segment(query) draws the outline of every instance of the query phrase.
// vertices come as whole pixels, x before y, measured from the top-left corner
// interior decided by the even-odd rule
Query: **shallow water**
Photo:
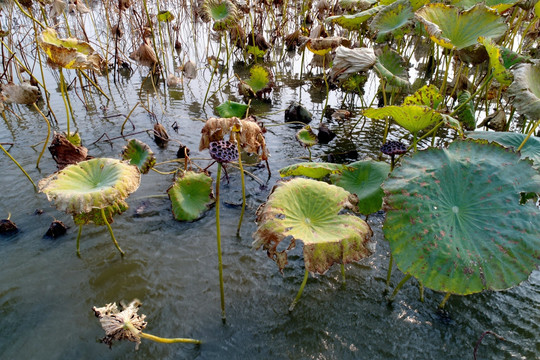
[[[312,124],[317,124],[324,101],[324,89],[315,89],[308,80],[299,80],[300,54],[289,53],[276,67],[277,89],[270,95],[271,102],[254,101],[252,112],[269,127],[265,135],[270,153],[271,179],[264,167],[249,167],[251,172],[264,181],[264,186],[247,176],[247,210],[240,236],[235,235],[240,208],[226,203],[241,203],[240,177],[237,170],[229,169],[230,183],[222,182],[221,218],[227,324],[221,322],[217,262],[214,208],[198,221],[183,224],[174,220],[165,193],[173,178],[152,172],[142,177],[142,185],[127,201],[131,209],[114,219],[113,229],[126,257],[120,258],[105,227],[85,226],[81,241],[81,259],[74,254],[77,228],[69,216],[53,208],[43,194],[37,194],[5,154],[0,155],[1,187],[0,218],[10,214],[21,230],[17,234],[0,238],[0,354],[3,359],[230,359],[242,358],[309,359],[452,359],[471,358],[477,340],[488,329],[505,338],[504,342],[487,335],[478,349],[478,359],[540,358],[540,271],[534,271],[528,281],[510,290],[450,298],[443,313],[435,310],[444,295],[427,290],[425,303],[420,302],[416,282],[408,282],[391,305],[384,294],[389,248],[382,235],[383,213],[368,217],[377,243],[376,254],[358,264],[346,265],[346,284],[342,283],[339,267],[333,267],[326,275],[310,278],[300,302],[291,314],[287,310],[301,283],[304,270],[300,249],[293,251],[283,276],[264,252],[251,249],[255,210],[266,198],[272,186],[279,180],[278,170],[309,155],[295,139],[296,125],[270,126],[284,123],[283,109],[293,100],[299,101],[315,115]],[[235,79],[202,105],[210,75],[201,52],[187,48],[183,56],[198,60],[199,76],[178,89],[141,85],[148,71],[141,67],[115,85],[99,77],[100,84],[111,96],[111,102],[94,93],[90,107],[86,110],[73,89],[70,93],[78,128],[91,156],[118,157],[125,142],[121,139],[90,145],[106,132],[110,138],[118,136],[124,117],[109,117],[118,114],[127,115],[139,101],[154,113],[172,137],[191,148],[191,155],[202,168],[209,164],[207,151],[197,152],[203,120],[214,115],[214,107],[226,99],[237,100]],[[91,307],[136,298],[144,303],[139,313],[147,314],[147,333],[168,337],[191,337],[203,340],[202,346],[177,344],[167,345],[144,341],[137,352],[131,342],[116,343],[111,350],[97,340],[105,335]],[[36,181],[56,170],[56,165],[47,152],[38,169],[34,168],[38,153],[30,147],[45,138],[46,124],[31,107],[13,105],[12,109],[21,119],[7,113],[7,121],[0,122],[0,142],[13,142],[10,152]],[[349,122],[330,121],[328,126],[340,135],[329,144],[314,146],[313,157],[325,160],[329,154],[358,151],[358,159],[378,156],[384,123],[362,120],[357,113]],[[159,162],[175,158],[177,145],[171,141],[166,149],[159,149],[145,133],[133,136],[151,145]],[[151,128],[155,119],[139,105],[130,117],[137,131]],[[55,240],[42,238],[53,218],[70,225],[67,235]],[[52,90],[51,105],[60,121],[57,131],[65,130],[65,110],[58,88]],[[332,90],[328,105],[339,108],[344,94]],[[370,101],[377,86],[374,78],[367,85],[366,101]],[[394,268],[391,285],[395,286],[404,275]],[[236,62],[233,70],[244,77],[248,69]],[[217,90],[219,78],[214,78],[211,94]],[[393,129],[391,135],[400,138],[399,129]],[[344,161],[354,161],[352,157],[339,157]],[[75,76],[69,71],[65,71],[70,80]],[[44,214],[36,215],[35,209],[42,209]],[[206,40],[203,26],[200,37]],[[361,106],[357,97],[353,106]],[[129,122],[125,131],[133,131]],[[171,128],[176,122],[178,134]],[[48,84],[55,83],[49,74]]]

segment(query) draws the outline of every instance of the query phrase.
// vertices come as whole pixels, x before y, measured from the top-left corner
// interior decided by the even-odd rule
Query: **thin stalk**
[[[78,257],[81,257],[80,250],[80,239],[82,231],[82,229],[83,225],[81,224],[80,223],[76,240],[76,253]]]
[[[412,275],[411,274],[407,274],[398,284],[394,290],[389,300],[391,303],[395,298],[395,297],[401,288],[407,281],[411,279]]]
[[[40,160],[43,155],[48,144],[49,139],[50,137],[51,127],[50,123],[48,119],[42,112],[36,104],[34,101],[33,105],[35,109],[39,112],[44,119],[47,125],[47,135],[43,148],[38,157],[36,165],[36,168],[39,168],[39,164]]]
[[[34,188],[35,191],[39,190],[38,189],[34,182],[28,174],[23,168],[9,153],[2,145],[3,144],[0,144],[0,148],[17,166],[24,174],[32,184]]]
[[[324,118],[325,112],[326,109],[328,104],[329,90],[329,85],[327,79],[325,68],[325,63],[326,55],[327,54],[323,55],[323,76],[326,87],[326,93],[325,104],[322,110],[321,118],[320,120],[320,124],[322,124]]]
[[[121,254],[121,256],[124,256],[125,254],[119,246],[116,240],[111,227],[106,217],[105,211],[104,208],[101,208],[101,215],[103,220],[107,227],[112,240],[115,246]]]
[[[241,158],[241,154],[240,137],[239,133],[236,133],[236,137],[238,152],[238,161],[241,175],[242,193],[242,205],[241,212],[237,228],[237,231],[236,236],[238,237],[240,233],[242,223],[245,211],[246,203],[245,179],[244,175],[244,171]]]
[[[140,105],[140,102],[137,102],[126,117],[126,118],[122,124],[121,129],[121,135],[123,135],[123,133],[125,125],[129,119],[131,115],[138,105]]]
[[[341,272],[343,284],[346,284],[345,268],[345,267],[343,263],[341,265]]]
[[[465,106],[478,94],[484,89],[491,80],[493,78],[493,74],[492,72],[484,82],[481,87],[480,87],[467,99],[460,105],[455,109],[452,112],[449,116],[453,116],[460,110]]]
[[[451,294],[449,291],[445,296],[441,302],[438,307],[441,309],[443,309],[447,301],[451,295]]]
[[[99,85],[94,82],[84,71],[80,70],[79,73],[83,75],[100,93],[108,100],[110,100],[110,99],[99,86]]]
[[[216,198],[216,236],[217,240],[218,262],[219,278],[221,307],[222,319],[223,323],[226,322],[224,289],[223,274],[222,256],[221,245],[220,219],[220,201],[219,194],[222,164],[218,162],[218,167],[217,174],[215,198]]]
[[[387,272],[386,285],[386,289],[388,290],[390,283],[391,276],[392,272],[393,262],[393,256],[391,252],[390,254],[390,258]]]
[[[66,101],[67,95],[67,89],[65,89],[65,82],[63,73],[62,68],[59,68],[60,78],[60,87],[61,93],[64,103],[66,110],[67,131],[67,135],[68,139],[69,139],[71,135],[70,130],[70,107],[67,100]]]
[[[217,68],[213,68],[211,76],[205,96],[203,102],[202,107],[204,110],[204,108],[207,98],[211,85],[213,78],[216,72],[217,72],[218,66],[215,67]],[[218,50],[218,54],[216,58],[217,59],[216,61],[220,60],[219,59],[220,54],[221,50],[221,40],[220,43]]]
[[[451,62],[453,55],[453,49],[451,49],[449,54],[448,57],[445,72],[443,82],[441,86],[440,93],[444,96],[446,89],[448,77],[449,70]]]
[[[14,0],[14,1],[22,13],[44,29],[47,27],[43,25],[43,24],[33,17],[32,15],[25,11],[18,1],[19,0]]]
[[[424,287],[422,283],[419,284],[420,300],[422,302],[424,302]]]
[[[309,273],[307,269],[306,268],[302,284],[301,285],[296,297],[290,305],[289,308],[289,312],[292,312],[301,297],[302,294],[305,286],[307,282]]]
[[[533,127],[531,129],[528,133],[526,137],[517,149],[516,151],[520,151],[531,136],[539,125],[540,125],[540,119],[538,120],[537,120]]]
[[[132,332],[136,336],[150,340],[160,343],[188,343],[200,345],[202,342],[199,340],[188,338],[165,338],[145,333],[136,329],[128,320],[124,324],[124,328]]]

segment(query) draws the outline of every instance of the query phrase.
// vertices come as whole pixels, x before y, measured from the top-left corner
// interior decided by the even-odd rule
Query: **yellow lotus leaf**
[[[101,73],[101,69],[106,61],[94,50],[90,44],[81,40],[74,38],[67,38],[63,39],[59,38],[56,30],[47,27],[38,37],[38,42],[40,46],[48,56],[53,63],[58,66],[69,69],[89,69]]]

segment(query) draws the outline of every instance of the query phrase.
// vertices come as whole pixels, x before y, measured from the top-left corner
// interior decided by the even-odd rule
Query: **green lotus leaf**
[[[269,257],[275,261],[281,272],[287,263],[287,252],[295,247],[298,240],[304,243],[303,249],[305,269],[313,273],[323,274],[335,263],[348,263],[362,259],[372,254],[372,245],[370,241],[372,232],[368,224],[357,216],[339,213],[344,209],[354,208],[352,195],[342,188],[319,181],[301,178],[295,178],[287,182],[280,183],[257,212],[257,230],[253,235],[254,239],[253,246],[257,248],[263,247],[267,252]],[[286,239],[291,241],[286,250],[278,251],[281,242]]]
[[[480,131],[466,132],[466,136],[476,139],[482,139],[490,141],[494,141],[506,147],[516,149],[520,146],[527,136],[526,134],[523,134],[511,132],[502,132]],[[520,151],[521,158],[528,158],[532,160],[534,168],[540,168],[540,138],[535,136],[531,136]]]
[[[88,69],[100,72],[101,68],[105,61],[88,43],[74,38],[68,38],[64,39],[58,38],[57,31],[51,28],[46,28],[38,37],[38,44],[48,56],[51,61],[58,66],[69,69]]]
[[[240,14],[235,4],[230,0],[204,0],[202,7],[207,16],[211,18],[214,22],[213,29],[216,31],[223,31],[228,29],[234,26],[240,18]]]
[[[212,178],[205,174],[187,171],[183,176],[179,177],[171,187],[167,191],[172,204],[172,211],[175,219],[181,221],[192,221],[196,220],[215,202],[212,190]]]
[[[101,209],[115,204],[119,201],[124,199],[138,188],[140,184],[140,171],[135,167],[117,159],[103,158],[96,158],[80,162],[66,167],[62,170],[40,181],[39,186],[40,191],[46,194],[49,201],[54,201],[57,208],[73,215],[90,212],[94,209]]]
[[[428,4],[416,12],[418,20],[423,23],[432,40],[436,43],[446,48],[459,50],[477,44],[477,39],[481,36],[485,38],[496,38],[502,36],[508,27],[496,11],[485,7],[482,3],[468,10],[462,11],[458,8],[453,6],[449,6],[439,3],[434,4]]]
[[[316,179],[320,179],[327,175],[332,174],[339,174],[349,169],[346,165],[332,163],[318,162],[305,162],[291,165],[283,168],[279,170],[281,177],[294,176],[304,176]]]
[[[304,147],[310,147],[317,144],[318,142],[318,138],[309,125],[306,125],[296,133],[296,138]]]
[[[253,45],[248,45],[247,47],[246,45],[247,51],[248,53],[253,55],[256,58],[263,58],[267,51],[268,50],[263,50],[258,47],[259,46]]]
[[[540,61],[536,60],[533,64],[520,64],[512,71],[514,75],[514,80],[508,89],[508,94],[513,100],[513,104],[519,113],[526,116],[532,120],[536,120],[540,118]]]
[[[536,17],[540,18],[540,1],[537,1],[534,7],[534,9]]]
[[[250,74],[251,74],[250,78],[245,83],[252,89],[254,93],[258,93],[271,90],[272,83],[272,75],[268,70],[261,66],[255,64],[250,70]]]
[[[147,174],[154,165],[156,163],[156,159],[153,152],[148,145],[143,142],[136,139],[131,139],[128,143],[124,148],[122,152],[122,160],[129,160],[130,165],[135,165],[139,169],[142,174]]]
[[[413,9],[414,12],[426,4],[430,2],[430,0],[410,0],[409,2]],[[379,4],[384,5],[389,5],[394,3],[398,1],[396,0],[380,0],[379,3]]]
[[[245,104],[240,103],[228,100],[216,107],[216,111],[221,118],[230,118],[234,117],[243,118],[249,106]]]
[[[513,79],[512,73],[505,68],[503,60],[501,56],[501,52],[498,46],[494,44],[492,40],[486,39],[481,37],[477,40],[483,44],[487,52],[488,52],[490,65],[492,69],[492,73],[496,80],[502,85],[510,85]]]
[[[174,19],[174,15],[169,11],[167,10],[163,10],[159,12],[157,16],[158,21],[163,22],[169,22],[173,20]]]
[[[483,3],[488,7],[495,9],[499,14],[507,10],[522,0],[485,0],[481,2]],[[469,9],[477,5],[480,1],[476,0],[451,0],[451,4],[458,7],[462,9]]]
[[[348,15],[330,16],[324,21],[336,23],[346,29],[351,30],[360,30],[363,23],[372,17],[386,6],[376,6],[366,10],[352,15]]]
[[[373,19],[370,25],[371,30],[378,33],[377,39],[382,39],[384,35],[392,33],[397,37],[403,36],[402,28],[413,23],[414,15],[410,0],[398,0],[380,10]]]
[[[540,214],[540,210],[530,203],[520,205],[520,192],[540,192],[540,175],[531,165],[531,161],[519,160],[519,155],[494,143],[467,141],[455,141],[446,149],[433,148],[415,153],[411,158],[406,157],[383,184],[386,197],[387,216],[383,227],[384,235],[389,242],[394,259],[400,270],[415,277],[425,286],[434,290],[464,295],[487,290],[500,290],[507,289],[527,279],[530,274],[540,263],[540,230],[537,225]]]
[[[379,119],[383,119],[388,116],[392,117],[396,123],[412,133],[416,133],[435,123],[437,121],[441,119],[441,115],[432,109],[424,106],[412,105],[403,105],[401,106],[388,106],[381,108],[370,108],[363,111],[363,115],[370,118]]]
[[[374,66],[377,71],[377,74],[389,84],[398,87],[407,88],[411,85],[408,80],[408,72],[403,58],[396,52],[387,48],[377,57],[377,60]]]
[[[360,161],[349,164],[348,167],[353,170],[344,171],[340,174],[336,174],[329,176],[333,184],[341,187],[358,197],[358,211],[363,214],[366,215],[376,212],[382,208],[382,202],[384,195],[381,185],[390,172],[390,165],[386,163],[373,161]]]
[[[502,46],[498,46],[503,62],[503,64],[506,69],[510,69],[513,65],[520,63],[530,62],[531,61],[530,57],[522,55]]]
[[[101,209],[94,209],[89,212],[73,215],[73,220],[76,225],[86,225],[92,223],[99,226],[103,226],[107,225],[103,220]],[[113,216],[121,214],[128,209],[128,205],[124,200],[119,200],[113,204],[104,208],[104,210],[107,221],[109,224],[113,223]]]
[[[406,105],[417,105],[429,107],[433,109],[437,109],[440,103],[443,101],[444,97],[440,94],[439,90],[436,86],[432,85],[426,85],[421,88],[411,95],[406,97],[403,104]]]
[[[458,95],[458,102],[457,107],[461,106],[469,98],[468,103],[458,110],[456,116],[463,125],[464,128],[468,130],[474,130],[476,127],[476,120],[473,101],[472,101],[470,92],[466,91],[461,91]]]

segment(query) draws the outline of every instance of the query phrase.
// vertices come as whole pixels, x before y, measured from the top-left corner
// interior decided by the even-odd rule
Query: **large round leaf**
[[[536,60],[534,64],[520,64],[512,71],[514,75],[514,80],[508,90],[508,95],[513,98],[513,105],[517,108],[518,112],[528,117],[533,121],[540,118],[540,60]]]
[[[423,23],[432,40],[438,44],[446,48],[459,50],[477,44],[478,37],[491,38],[496,38],[504,34],[507,27],[503,20],[496,12],[480,4],[466,11],[460,11],[459,8],[438,3],[434,4],[428,4],[416,12],[417,19]]]
[[[381,209],[384,193],[381,187],[382,182],[387,178],[390,171],[390,165],[384,162],[368,161],[358,161],[348,165],[351,171],[344,171],[340,174],[331,175],[331,182],[358,196],[358,209],[360,213],[367,215],[375,212]]]
[[[351,194],[342,188],[315,180],[299,178],[295,178],[287,182],[280,183],[269,197],[266,203],[261,206],[257,212],[257,230],[253,235],[255,248],[263,247],[267,252],[269,257],[276,261],[281,272],[287,262],[287,252],[295,247],[297,240],[301,240],[304,245],[303,249],[305,266],[308,271],[315,273],[323,274],[335,263],[348,263],[359,260],[372,254],[370,240],[372,232],[368,224],[357,216],[346,214],[340,214],[341,209],[353,207]],[[284,239],[290,239],[290,243],[285,250],[278,251],[278,247]]]
[[[178,178],[172,186],[167,191],[171,201],[174,218],[181,221],[192,221],[198,219],[202,214],[215,201],[213,196],[212,187],[212,178],[203,173],[199,173],[188,171],[182,176]]]
[[[117,159],[103,158],[97,158],[71,165],[39,182],[39,190],[46,194],[49,201],[54,201],[58,209],[73,215],[90,212],[94,209],[106,208],[124,199],[138,188],[140,183],[140,171],[135,167]]]
[[[405,273],[411,274],[427,287],[440,291],[463,295],[488,290],[501,290],[509,288],[527,279],[530,274],[540,263],[540,230],[538,226],[540,210],[530,203],[519,205],[521,192],[540,192],[540,175],[531,166],[531,161],[519,160],[519,155],[494,143],[467,141],[455,141],[446,149],[430,149],[416,153],[410,158],[403,159],[401,166],[395,169],[382,186],[386,193],[387,216],[383,229],[398,267]]]
[[[424,106],[412,105],[404,105],[400,106],[387,106],[380,108],[370,108],[363,111],[363,114],[367,117],[377,119],[382,119],[388,116],[392,117],[395,122],[412,133],[415,133],[433,124],[441,118],[440,114],[432,109]]]
[[[371,30],[378,33],[378,39],[382,39],[385,34],[393,33],[396,37],[403,36],[403,30],[398,30],[408,25],[412,24],[414,17],[413,9],[409,0],[398,0],[380,10],[378,13],[373,19],[370,25]]]

